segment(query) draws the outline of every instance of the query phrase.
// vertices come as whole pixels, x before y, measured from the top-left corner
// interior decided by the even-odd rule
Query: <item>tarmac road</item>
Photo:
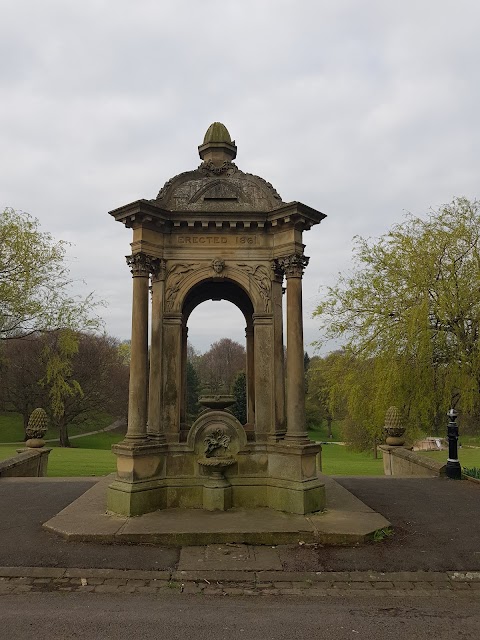
[[[480,631],[480,616],[478,600],[461,596],[420,598],[386,598],[343,597],[323,599],[284,597],[226,598],[168,595],[157,597],[138,595],[125,595],[37,593],[17,596],[7,595],[0,597],[0,619],[3,637],[12,640],[23,640],[32,636],[39,640],[91,639],[100,640],[133,639],[138,640],[164,638],[171,640],[290,640],[294,638],[310,640],[340,640],[366,637],[370,640],[429,640],[434,637],[438,640],[460,638],[465,639],[478,638]]]
[[[480,571],[480,484],[437,478],[390,478],[340,477],[336,480],[368,505],[386,517],[394,526],[394,534],[391,539],[347,548],[337,547],[277,547],[285,571],[451,571]],[[92,479],[1,479],[0,484],[0,566],[86,567],[157,570],[176,568],[179,556],[179,549],[143,545],[139,546],[90,544],[67,542],[44,530],[41,525],[92,486]]]
[[[175,567],[178,561],[179,549],[143,546],[137,550],[127,545],[113,545],[69,543],[41,528],[43,523],[64,508],[92,486],[92,480],[86,479],[27,478],[17,479],[0,479],[0,566],[63,567],[134,568],[138,569],[161,570]]]

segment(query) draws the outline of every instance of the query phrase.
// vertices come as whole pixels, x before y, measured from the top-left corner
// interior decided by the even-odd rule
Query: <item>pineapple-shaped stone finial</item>
[[[386,413],[384,430],[386,434],[386,444],[393,446],[402,446],[405,442],[404,434],[405,432],[405,427],[403,424],[402,415],[400,409],[395,406],[390,406]]]
[[[35,408],[30,416],[26,430],[27,439],[26,446],[32,448],[38,448],[43,447],[45,443],[43,439],[46,433],[48,424],[48,416],[43,408]]]

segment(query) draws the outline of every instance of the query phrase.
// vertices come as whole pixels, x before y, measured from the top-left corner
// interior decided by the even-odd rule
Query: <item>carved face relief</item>
[[[212,262],[211,265],[216,274],[221,274],[225,267],[225,261],[219,258],[215,258]]]

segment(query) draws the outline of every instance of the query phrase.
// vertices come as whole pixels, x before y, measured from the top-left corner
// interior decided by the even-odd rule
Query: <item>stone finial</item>
[[[32,412],[29,418],[27,427],[26,428],[26,433],[27,437],[26,446],[32,448],[39,448],[44,446],[44,441],[43,439],[46,433],[48,425],[48,418],[44,408],[35,408]]]
[[[237,148],[234,141],[232,141],[229,133],[225,126],[219,122],[213,122],[208,129],[204,138],[203,144],[198,147],[200,158],[206,163],[212,162],[216,166],[220,166],[224,163],[232,162],[236,158]]]
[[[404,434],[405,432],[405,427],[403,424],[402,415],[400,409],[395,406],[390,406],[386,413],[384,430],[386,434],[386,444],[393,446],[402,446],[405,442]]]

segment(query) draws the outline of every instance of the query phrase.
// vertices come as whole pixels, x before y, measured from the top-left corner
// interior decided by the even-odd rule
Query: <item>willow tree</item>
[[[54,240],[48,232],[41,231],[39,221],[28,214],[8,208],[0,212],[0,339],[16,338],[32,334],[36,332],[68,327],[75,330],[89,330],[98,328],[100,321],[93,313],[98,303],[91,294],[84,298],[71,294],[73,285],[65,259],[68,243]]]
[[[331,377],[331,393],[344,394],[351,418],[365,428],[378,432],[388,406],[393,404],[403,407],[410,424],[435,433],[445,421],[445,413],[450,406],[454,406],[475,422],[480,415],[480,358],[479,339],[480,303],[480,202],[458,198],[424,218],[408,215],[404,221],[376,240],[355,238],[353,271],[339,276],[336,284],[330,288],[314,313],[321,321],[323,338],[342,342],[344,354]]]

